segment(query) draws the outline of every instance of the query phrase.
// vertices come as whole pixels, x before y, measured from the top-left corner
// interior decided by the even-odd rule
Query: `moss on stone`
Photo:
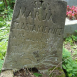
[[[65,73],[64,73],[63,69],[62,69],[59,67],[56,68],[54,67],[50,69],[49,70],[49,77],[65,77]],[[55,68],[55,69],[54,70],[54,68]]]

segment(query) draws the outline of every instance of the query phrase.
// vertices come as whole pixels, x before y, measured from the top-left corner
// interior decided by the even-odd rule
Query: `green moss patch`
[[[49,77],[65,77],[65,74],[64,71],[60,67],[57,67],[56,69],[54,66],[53,68],[49,69]],[[54,68],[55,68],[55,69]]]

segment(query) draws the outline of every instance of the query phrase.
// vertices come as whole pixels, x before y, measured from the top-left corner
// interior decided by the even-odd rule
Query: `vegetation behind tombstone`
[[[13,9],[15,2],[15,0],[1,0],[0,3],[0,12],[3,11],[5,10],[3,9],[8,9],[9,6],[12,10]]]
[[[15,2],[15,0],[1,0],[0,3],[0,28],[1,27],[5,25],[4,23],[6,22],[1,22],[2,21],[7,20],[5,19],[10,20],[11,15],[10,17],[10,15],[13,11],[14,6]]]
[[[3,64],[6,51],[7,47],[7,44],[9,32],[10,27],[9,29],[10,26],[10,22],[12,18],[13,10],[15,2],[15,0],[0,0],[0,70],[1,72],[2,64]]]
[[[13,11],[15,0],[1,0],[0,3],[0,72],[1,70],[4,59],[6,51],[8,38],[9,32],[10,22],[12,17]],[[70,56],[71,56],[70,52],[69,52],[65,49],[63,49],[63,69],[65,70],[67,77],[77,77],[77,60],[73,60]],[[68,40],[69,42],[69,39]]]

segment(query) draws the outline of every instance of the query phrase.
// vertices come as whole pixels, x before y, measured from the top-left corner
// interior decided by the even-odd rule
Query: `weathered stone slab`
[[[66,6],[66,2],[58,0],[42,0],[44,1],[38,0],[17,0],[16,3],[13,16],[10,32],[9,38],[8,47],[5,60],[3,67],[3,70],[8,69],[20,69],[26,67],[24,68],[29,68],[36,67],[38,70],[43,71],[47,70],[54,66],[58,65],[62,60],[62,54],[63,38],[63,34],[65,22]],[[60,66],[61,68],[61,65]]]

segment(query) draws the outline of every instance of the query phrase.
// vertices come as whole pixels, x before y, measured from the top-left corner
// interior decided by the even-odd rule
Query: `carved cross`
[[[40,0],[41,4],[45,1],[41,0]]]

